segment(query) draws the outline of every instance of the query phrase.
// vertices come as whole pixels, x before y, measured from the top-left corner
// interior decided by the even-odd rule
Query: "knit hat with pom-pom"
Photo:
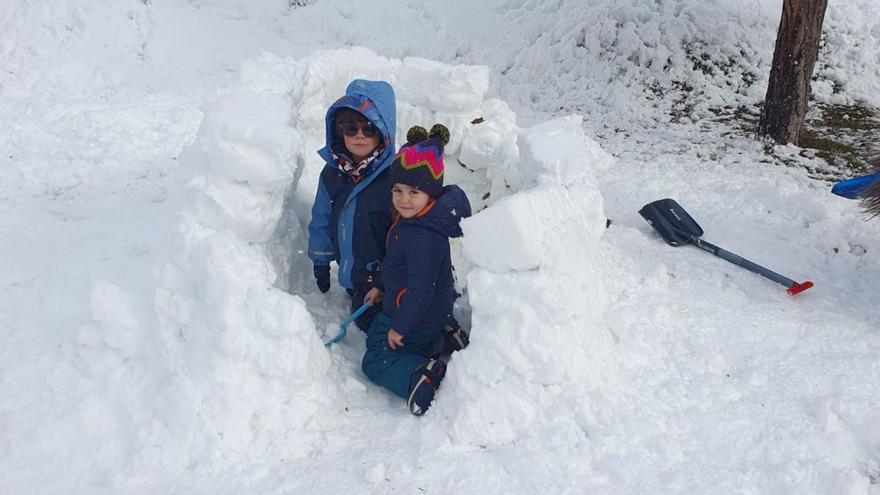
[[[445,146],[449,141],[449,130],[441,124],[435,124],[429,132],[419,126],[411,127],[407,133],[407,142],[398,152],[390,166],[389,178],[392,185],[397,183],[404,184],[418,189],[436,199],[442,193],[444,172],[443,151]]]

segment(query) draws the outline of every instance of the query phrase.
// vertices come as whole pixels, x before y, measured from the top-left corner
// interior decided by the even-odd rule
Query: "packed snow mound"
[[[596,142],[584,136],[581,117],[573,116],[540,124],[520,133],[519,138],[520,155],[516,163],[522,190],[463,222],[465,233],[464,252],[468,260],[481,267],[497,272],[512,270],[531,270],[542,266],[558,264],[571,245],[568,241],[569,226],[575,217],[579,230],[581,222],[587,222],[586,232],[593,232],[592,224],[605,226],[602,198],[598,192],[592,170],[607,170],[614,160]],[[594,207],[585,211],[582,201]]]
[[[599,246],[606,224],[602,198],[592,170],[609,168],[615,160],[583,133],[581,117],[572,116],[536,125],[520,132],[520,170],[525,179],[523,188],[463,222],[463,253],[476,266],[468,275],[468,294],[473,316],[470,348],[454,355],[433,413],[455,442],[483,446],[530,440],[539,428],[558,428],[560,435],[585,440],[589,426],[591,396],[612,384],[614,372],[613,341],[601,322],[608,303],[600,266]]]

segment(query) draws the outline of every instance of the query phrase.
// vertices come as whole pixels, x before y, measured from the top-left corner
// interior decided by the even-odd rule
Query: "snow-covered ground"
[[[764,92],[782,2],[762,0],[584,2],[580,0],[451,2],[313,0],[293,9],[286,2],[131,0],[121,2],[0,0],[0,329],[0,493],[699,493],[880,493],[880,315],[873,312],[880,273],[880,220],[866,222],[855,203],[830,195],[828,186],[765,155],[764,144],[734,131],[727,117],[738,107],[757,104]],[[468,296],[456,307],[473,336],[470,348],[454,356],[435,406],[422,418],[411,417],[398,399],[372,385],[359,371],[364,338],[356,329],[328,353],[321,344],[346,316],[346,294],[336,286],[326,296],[313,289],[303,229],[318,172],[324,110],[354,76],[389,80],[398,94],[398,137],[411,125],[443,122],[452,129],[447,180],[461,184],[479,213],[464,223],[465,237],[453,244],[458,277]],[[830,2],[814,91],[820,102],[880,104],[880,21],[870,14],[877,0]],[[664,197],[675,197],[704,227],[706,239],[798,280],[812,279],[817,287],[792,299],[781,287],[690,247],[671,248],[636,213],[643,204]],[[777,147],[775,153],[808,166],[818,164],[792,147]]]

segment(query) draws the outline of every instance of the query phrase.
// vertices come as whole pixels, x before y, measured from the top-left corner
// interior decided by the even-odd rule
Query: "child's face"
[[[360,161],[367,157],[379,145],[380,134],[376,128],[367,120],[356,122],[347,122],[339,124],[339,131],[343,138],[345,147],[356,161]],[[371,135],[368,138],[367,134]]]
[[[392,204],[402,217],[406,219],[412,218],[425,208],[431,199],[429,195],[413,187],[399,183],[395,183],[392,187]]]

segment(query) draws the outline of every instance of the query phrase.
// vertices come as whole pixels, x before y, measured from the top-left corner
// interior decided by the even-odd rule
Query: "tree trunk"
[[[784,0],[781,22],[779,26],[766,98],[759,125],[759,133],[769,136],[779,143],[798,143],[800,132],[805,118],[810,91],[810,83],[817,56],[827,0]]]

